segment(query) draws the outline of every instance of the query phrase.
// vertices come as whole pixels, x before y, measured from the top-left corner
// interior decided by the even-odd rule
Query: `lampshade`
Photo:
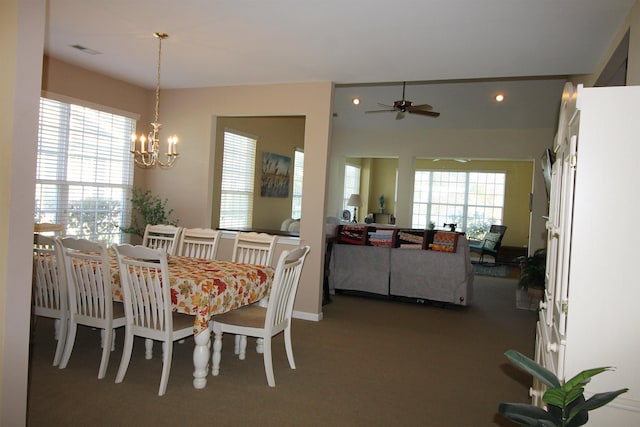
[[[362,202],[361,203],[361,198],[359,194],[351,194],[351,195],[347,203],[347,207],[348,206],[360,207]]]

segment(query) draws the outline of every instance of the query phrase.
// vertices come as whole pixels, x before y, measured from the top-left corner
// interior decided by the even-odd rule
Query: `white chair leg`
[[[257,338],[256,341],[256,351],[258,354],[262,354],[264,351],[264,339],[262,338]]]
[[[221,358],[222,340],[222,332],[215,332],[214,335],[213,351],[212,358],[212,370],[211,372],[213,376],[218,376],[219,372]]]
[[[133,343],[134,339],[133,333],[129,329],[128,324],[125,328],[125,338],[123,347],[123,351],[118,371],[116,376],[115,383],[121,383],[123,380],[129,365],[133,347]]]
[[[173,343],[164,341],[163,344],[163,366],[160,384],[158,396],[163,396],[166,391],[171,366],[172,356]]]
[[[275,387],[275,380],[273,370],[272,358],[271,343],[271,337],[267,337],[269,338],[264,339],[264,351],[263,355],[264,361],[265,371],[267,378],[268,385],[271,387]]]
[[[54,357],[53,366],[59,366],[63,353],[66,340],[68,325],[68,320],[65,318],[61,319],[56,319],[57,339],[56,351]]]
[[[289,363],[291,369],[296,369],[293,353],[292,349],[291,328],[289,327],[285,328],[284,335],[286,352]]]
[[[246,354],[247,340],[247,336],[241,335],[240,336],[240,345],[239,354],[238,356],[240,360],[245,360]]]
[[[239,355],[240,351],[240,335],[235,335],[234,339],[235,341],[234,349],[234,353],[235,355]]]
[[[116,330],[114,329],[112,330],[111,347],[111,351],[115,351],[115,350]],[[101,342],[101,348],[104,348],[105,332],[104,328],[100,330]]]
[[[146,338],[145,341],[145,359],[149,360],[152,359],[153,349],[153,340],[151,339]]]
[[[72,350],[74,345],[77,327],[77,324],[74,322],[70,322],[69,327],[67,332],[67,336],[65,340],[65,344],[63,353],[62,358],[59,365],[59,369],[65,369],[69,361]]]
[[[110,355],[111,349],[111,345],[108,343],[112,343],[114,330],[112,329],[102,329],[101,332],[101,336],[103,336],[103,345],[101,361],[98,374],[98,379],[101,379],[105,377]]]
[[[60,340],[60,336],[61,320],[59,319],[55,319],[54,322],[54,339],[59,341]]]

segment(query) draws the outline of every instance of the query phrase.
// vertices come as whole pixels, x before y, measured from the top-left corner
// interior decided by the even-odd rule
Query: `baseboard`
[[[312,313],[302,312],[294,310],[292,314],[292,317],[298,319],[312,321],[318,321],[322,320],[323,316],[323,313],[321,312],[317,314],[316,313]]]

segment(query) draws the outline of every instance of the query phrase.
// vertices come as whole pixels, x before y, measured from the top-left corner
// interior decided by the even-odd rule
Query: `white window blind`
[[[129,154],[130,136],[136,127],[133,119],[77,105],[41,98],[40,109],[36,182],[36,203],[34,221],[65,224],[66,234],[107,243],[121,243],[124,239],[119,227],[129,226],[130,220],[130,197],[133,180],[133,163]]]
[[[302,194],[303,188],[304,157],[304,153],[302,150],[296,149],[294,155],[294,166],[292,200],[292,213],[291,217],[295,219],[300,219],[301,217]]]
[[[352,194],[359,194],[360,190],[360,167],[355,165],[345,164],[345,177],[344,181],[343,202],[343,210],[348,209],[347,203],[349,199]]]
[[[227,228],[251,227],[253,206],[255,174],[255,156],[257,140],[253,138],[229,131],[224,131],[224,140],[220,211],[220,228]]]

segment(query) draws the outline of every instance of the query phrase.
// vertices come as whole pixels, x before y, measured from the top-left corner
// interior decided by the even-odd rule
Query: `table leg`
[[[202,389],[207,385],[208,364],[210,353],[210,330],[207,329],[195,335],[194,339],[195,345],[193,356],[194,370],[193,377],[194,375],[193,386],[197,389]]]

